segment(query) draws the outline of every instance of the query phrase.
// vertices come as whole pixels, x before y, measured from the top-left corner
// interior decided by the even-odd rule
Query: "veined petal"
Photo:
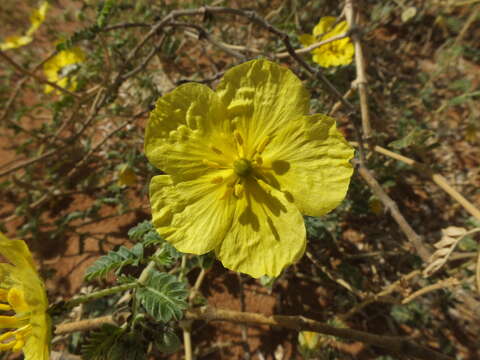
[[[27,338],[23,349],[25,360],[50,360],[51,326],[51,321],[48,315],[44,312],[34,312],[30,319],[30,323],[32,326],[32,333]]]
[[[313,57],[313,61],[324,67],[347,65],[352,62],[354,51],[354,46],[349,38],[345,38],[324,45],[315,49],[312,51]],[[342,21],[333,26],[337,20],[335,17],[323,17],[313,31],[314,36],[319,37],[319,40],[326,40],[334,36],[342,34],[348,31],[348,24],[346,21]]]
[[[152,221],[159,234],[176,247],[181,252],[197,254],[203,254],[212,250],[223,240],[231,225],[235,206],[235,199],[231,196],[222,199],[226,185],[217,184],[212,181],[216,176],[226,175],[226,171],[217,171],[217,173],[210,176],[204,176],[198,179],[182,182],[175,184],[171,176],[163,175],[153,177],[150,184],[150,199],[152,211]]]
[[[236,201],[235,212],[232,225],[224,240],[215,250],[217,256],[226,268],[247,274],[257,278],[263,275],[278,276],[285,267],[297,261],[304,254],[306,243],[306,232],[303,218],[294,203],[290,202],[282,193],[266,184],[260,185],[256,180],[247,180],[245,184],[245,192],[242,198]]]
[[[281,130],[266,149],[263,156],[264,160],[264,166],[271,170],[265,172],[266,181],[292,197],[295,204],[303,215],[320,216],[335,208],[345,197],[353,170],[350,160],[353,156],[354,151],[336,128],[334,118],[319,114],[306,116],[300,121],[293,121]]]
[[[333,24],[337,21],[336,17],[328,16],[321,18],[318,24],[314,27],[313,31],[313,35],[316,37],[331,32],[333,29]]]
[[[160,98],[157,102],[155,110],[151,112],[145,135],[145,152],[150,162],[158,168],[170,174],[177,180],[190,180],[203,175],[210,170],[203,161],[208,161],[225,166],[234,159],[234,145],[230,139],[231,132],[224,108],[217,98],[216,94],[207,86],[195,83],[186,83]]]
[[[47,10],[48,10],[49,5],[47,1],[44,1],[39,7],[39,8],[34,10],[31,15],[30,18],[31,25],[27,32],[27,35],[32,35],[40,26],[45,20]]]
[[[28,247],[23,240],[10,240],[0,232],[0,254],[6,258],[9,262],[19,268],[21,267],[25,268],[26,267],[31,269],[35,271],[35,265],[29,250]]]
[[[249,61],[234,67],[227,71],[217,87],[216,91],[227,110],[228,117],[244,137],[246,144],[246,148],[251,154],[259,143],[267,136],[271,136],[293,119],[309,113],[309,94],[298,77],[285,67],[266,60],[261,59]]]

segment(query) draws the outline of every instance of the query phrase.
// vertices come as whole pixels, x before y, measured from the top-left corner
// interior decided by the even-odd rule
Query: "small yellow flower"
[[[0,232],[0,255],[9,263],[0,263],[0,313],[0,329],[7,329],[0,334],[0,351],[18,351],[23,350],[25,360],[48,360],[50,352],[51,325],[47,312],[48,303],[43,283],[36,270],[32,257],[26,244],[21,240],[9,240]]]
[[[33,39],[32,35],[40,26],[44,21],[46,17],[46,13],[48,9],[48,2],[45,1],[40,4],[39,8],[34,10],[31,15],[30,20],[31,24],[25,35],[20,36],[16,35],[7,37],[4,42],[0,43],[0,50],[6,50],[20,47],[26,45],[32,41]]]
[[[213,250],[225,267],[257,277],[264,275],[277,276],[286,266],[295,262],[303,255],[306,244],[306,232],[302,214],[320,216],[335,208],[345,196],[353,170],[349,161],[353,155],[353,150],[336,128],[334,119],[320,114],[309,115],[309,95],[298,78],[286,68],[266,60],[253,60],[234,67],[226,72],[215,92],[206,86],[195,83],[184,84],[159,99],[147,125],[145,137],[145,152],[151,163],[168,174],[153,177],[150,186],[150,198],[154,227],[181,252],[203,254]]]
[[[73,47],[71,48],[60,52],[49,60],[44,65],[44,72],[46,77],[50,82],[54,82],[59,86],[67,89],[71,91],[75,90],[77,86],[77,76],[73,73],[78,70],[79,64],[85,61],[86,56],[82,49],[78,47]],[[46,85],[44,91],[47,95],[55,89],[49,85]]]
[[[351,63],[354,55],[354,47],[349,37],[320,46],[312,51],[313,57],[313,61],[323,67],[329,67],[347,65]],[[313,29],[313,35],[307,34],[301,35],[299,39],[303,46],[308,46],[317,42],[326,40],[333,37],[344,33],[348,31],[348,25],[346,21],[342,21],[335,25],[337,19],[334,17],[323,17]]]

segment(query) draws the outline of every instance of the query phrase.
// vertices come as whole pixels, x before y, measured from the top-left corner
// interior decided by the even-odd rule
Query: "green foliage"
[[[137,337],[136,333],[128,332],[123,328],[121,328],[108,324],[104,324],[100,330],[92,333],[88,339],[88,343],[82,347],[82,354],[84,359],[89,360],[144,360],[146,357],[146,350],[142,339]]]
[[[167,354],[173,353],[179,350],[181,343],[179,339],[175,333],[171,329],[167,328],[160,336],[155,336],[155,345],[160,352]]]
[[[82,348],[82,354],[85,359],[92,360],[105,360],[109,359],[109,353],[112,348],[114,348],[123,331],[122,329],[116,326],[109,324],[105,324],[97,331],[92,332],[88,339],[88,342]]]
[[[186,300],[188,293],[184,283],[177,280],[175,276],[159,272],[154,270],[145,284],[136,290],[136,297],[143,306],[149,315],[153,317],[158,321],[167,322],[173,319],[181,319],[183,315],[183,311],[187,306]]]
[[[115,270],[117,274],[119,273],[122,268],[127,265],[133,265],[138,266],[143,259],[143,244],[139,243],[129,249],[122,245],[117,251],[111,251],[106,255],[101,257],[92,265],[87,269],[85,277],[87,281],[97,278],[105,277],[108,273]]]

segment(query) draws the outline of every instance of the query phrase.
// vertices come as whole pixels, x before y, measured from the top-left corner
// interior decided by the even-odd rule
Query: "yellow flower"
[[[46,13],[48,9],[48,2],[42,2],[38,9],[35,9],[30,16],[30,20],[31,24],[25,35],[20,36],[16,35],[7,37],[4,42],[0,43],[0,50],[6,50],[20,47],[25,45],[29,43],[33,40],[32,35],[40,26],[44,22],[46,17]]]
[[[61,51],[56,55],[47,61],[44,65],[44,72],[46,77],[50,82],[54,82],[59,86],[67,89],[71,91],[75,90],[77,86],[77,77],[73,74],[78,68],[80,63],[84,62],[86,57],[82,49],[78,47],[73,47],[67,50]],[[55,89],[49,85],[46,85],[44,91],[46,94],[51,92]]]
[[[349,37],[343,39],[331,42],[312,50],[313,57],[313,61],[323,67],[329,67],[347,65],[351,63],[354,55],[354,47]],[[317,42],[326,40],[333,37],[344,33],[348,31],[348,25],[346,21],[342,21],[335,25],[337,19],[334,17],[323,17],[313,29],[313,35],[307,34],[301,35],[299,39],[303,46],[308,46]]]
[[[225,267],[257,277],[264,275],[277,276],[286,266],[295,262],[303,255],[306,244],[306,232],[302,214],[320,216],[335,208],[345,196],[353,169],[349,161],[353,155],[353,150],[337,130],[333,119],[320,114],[309,115],[309,95],[298,78],[286,68],[266,60],[253,60],[234,67],[226,72],[215,92],[206,86],[195,83],[184,84],[159,99],[147,125],[145,139],[145,152],[151,163],[168,174],[153,177],[150,186],[150,198],[154,226],[160,234],[182,252],[198,254],[214,251]]]
[[[50,320],[46,312],[48,305],[46,294],[43,283],[37,272],[31,255],[25,242],[21,240],[9,240],[0,232],[0,255],[9,262],[0,263],[0,311],[4,314],[0,314],[0,329],[8,329],[0,334],[0,351],[16,351],[23,350],[25,360],[48,360],[50,352],[50,333],[51,329]]]

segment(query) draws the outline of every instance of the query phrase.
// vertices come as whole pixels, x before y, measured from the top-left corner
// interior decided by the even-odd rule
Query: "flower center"
[[[241,177],[245,177],[249,175],[253,169],[251,161],[248,160],[244,158],[236,159],[233,163],[233,169],[235,173],[236,174]]]
[[[15,312],[15,315],[6,315],[0,314],[0,328],[7,329],[15,329],[1,333],[0,334],[0,351],[6,351],[10,350],[17,351],[23,347],[26,339],[30,333],[32,327],[29,323],[29,318],[28,314],[29,308],[28,304],[25,302],[23,290],[13,287],[8,290],[4,289],[0,289],[0,310],[8,313]]]

